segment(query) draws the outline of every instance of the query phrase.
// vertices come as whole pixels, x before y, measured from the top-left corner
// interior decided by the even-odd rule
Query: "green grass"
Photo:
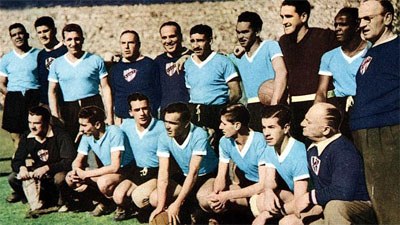
[[[24,219],[25,215],[29,208],[29,204],[16,203],[10,204],[5,201],[6,196],[9,194],[11,189],[8,187],[7,177],[1,177],[0,180],[0,224],[3,225],[31,224],[34,225],[45,225],[50,224],[54,225],[71,224],[114,224],[141,224],[135,219],[118,222],[112,221],[113,214],[105,216],[99,217],[94,217],[90,215],[86,212],[78,213],[74,213],[70,212],[66,213],[55,213],[43,215],[36,219]]]
[[[10,173],[11,169],[10,164],[10,160],[4,160],[7,158],[11,158],[15,150],[14,149],[11,138],[7,131],[4,130],[0,128],[0,160],[1,158],[0,165],[0,174],[3,174]],[[2,117],[2,111],[0,111],[0,120]]]
[[[11,189],[8,184],[6,175],[10,173],[11,169],[9,160],[2,160],[0,163],[0,171],[1,175],[0,180],[0,225],[17,225],[21,224],[34,225],[45,225],[49,224],[54,225],[66,225],[85,224],[89,225],[96,224],[122,224],[120,225],[129,224],[140,224],[136,219],[132,219],[125,221],[117,222],[113,221],[113,213],[107,216],[97,217],[90,216],[87,212],[77,213],[55,213],[43,215],[36,219],[24,219],[25,215],[29,208],[29,204],[22,204],[21,202],[12,204],[6,202],[5,198],[11,193]],[[14,151],[11,139],[8,133],[0,128],[0,159],[10,158],[13,155]],[[2,118],[2,111],[0,111],[0,118]]]

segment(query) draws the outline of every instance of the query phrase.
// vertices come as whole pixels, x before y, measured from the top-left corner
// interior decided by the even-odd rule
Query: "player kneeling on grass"
[[[114,208],[112,197],[113,192],[118,183],[122,181],[132,170],[133,155],[125,135],[118,127],[113,125],[109,126],[104,125],[105,115],[103,110],[95,106],[88,106],[80,110],[79,115],[80,132],[84,135],[81,140],[78,149],[78,154],[72,164],[72,171],[68,172],[66,179],[68,186],[80,193],[80,200],[97,201],[99,205],[90,213],[94,216],[100,216],[112,212]],[[102,165],[95,169],[90,170],[86,168],[87,157],[89,150],[93,150],[98,159],[100,160]]]
[[[304,144],[290,136],[290,124],[292,116],[289,107],[282,105],[264,106],[261,119],[264,137],[268,145],[274,148],[266,148],[266,165],[267,169],[266,176],[266,189],[261,195],[252,197],[251,201],[251,209],[256,218],[253,222],[253,225],[261,225],[265,224],[266,220],[273,217],[278,218],[288,214],[294,214],[296,199],[303,195],[307,190],[309,174],[307,164],[306,149]]]
[[[159,138],[157,154],[159,158],[159,168],[157,184],[157,189],[150,194],[150,204],[156,208],[150,215],[149,221],[151,224],[154,217],[166,210],[168,214],[168,221],[174,225],[180,223],[185,223],[187,218],[182,218],[182,216],[188,216],[194,205],[198,205],[195,198],[195,195],[201,186],[209,179],[215,175],[218,160],[214,151],[210,145],[207,131],[190,123],[190,112],[187,104],[181,103],[174,103],[167,106],[164,111],[164,124],[167,132],[162,133]],[[170,176],[169,166],[170,168],[170,154],[174,158],[181,170],[180,173]]]
[[[14,172],[9,176],[9,181],[15,192],[23,196],[22,189],[30,205],[30,210],[26,217],[36,217],[40,214],[56,210],[64,203],[66,196],[66,185],[64,181],[66,173],[69,169],[75,155],[75,152],[72,141],[68,134],[59,128],[55,127],[50,124],[50,112],[45,108],[39,106],[29,109],[28,122],[30,131],[23,135],[11,164]]]
[[[249,127],[250,114],[245,106],[241,104],[234,104],[223,108],[221,112],[221,119],[220,128],[225,136],[221,138],[219,145],[219,164],[217,178],[209,180],[202,186],[197,195],[201,208],[205,211],[211,213],[221,213],[229,210],[239,214],[235,214],[236,220],[240,214],[246,215],[250,214],[248,201],[251,196],[260,194],[264,189],[264,183],[266,175],[265,158],[265,151],[267,147],[262,133],[253,131]],[[229,163],[231,159],[237,166],[237,167],[244,176],[239,177],[239,184],[235,183],[231,181],[227,183],[226,179],[229,169]],[[243,214],[244,210],[248,214]]]

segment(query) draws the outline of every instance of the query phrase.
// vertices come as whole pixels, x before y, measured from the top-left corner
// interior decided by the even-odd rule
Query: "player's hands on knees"
[[[29,174],[28,169],[25,167],[20,167],[20,170],[18,174],[19,179],[24,180],[30,179],[31,178]]]
[[[280,201],[280,200],[272,189],[266,189],[264,193],[264,199],[262,209],[269,212],[270,213],[274,214],[278,214],[280,211],[281,206]]]
[[[179,218],[180,206],[182,205],[175,201],[168,207],[167,211],[168,215],[168,219],[169,223],[172,223],[172,225],[176,225],[181,223]]]
[[[214,212],[218,213],[224,211],[226,207],[226,203],[227,199],[225,193],[226,192],[220,191],[216,192],[214,192],[208,196],[208,200],[210,207]]]
[[[38,168],[33,171],[33,177],[38,179],[42,179],[45,175],[46,177],[47,172],[49,171],[49,167],[46,165],[47,166],[43,166]]]

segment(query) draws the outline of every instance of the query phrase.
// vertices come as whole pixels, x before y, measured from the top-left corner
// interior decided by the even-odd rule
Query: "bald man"
[[[365,181],[363,163],[362,158],[359,152],[349,140],[339,132],[339,129],[342,118],[340,110],[331,104],[325,103],[318,103],[310,108],[301,124],[304,136],[310,139],[312,143],[307,151],[307,157],[310,175],[315,188],[307,192],[297,199],[296,204],[295,215],[290,215],[283,218],[279,224],[299,224],[312,222],[310,224],[376,224],[376,218],[368,194]],[[314,216],[314,221],[310,222],[310,218],[306,216],[311,214]],[[308,207],[312,207],[310,211],[304,211]]]

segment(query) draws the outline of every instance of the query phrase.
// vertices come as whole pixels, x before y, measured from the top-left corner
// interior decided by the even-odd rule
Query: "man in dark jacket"
[[[11,164],[13,172],[9,175],[9,182],[14,192],[6,201],[14,202],[21,198],[25,194],[31,207],[31,211],[43,208],[50,205],[62,205],[64,199],[63,186],[65,186],[65,178],[66,172],[70,170],[72,162],[76,154],[74,148],[73,143],[69,135],[64,131],[59,128],[55,127],[50,124],[50,112],[42,106],[34,107],[29,110],[28,121],[30,131],[23,135]],[[42,190],[56,190],[54,191],[47,191],[48,195],[44,196]],[[34,189],[29,189],[34,185],[36,188],[36,194]],[[42,201],[45,196],[47,201]]]

